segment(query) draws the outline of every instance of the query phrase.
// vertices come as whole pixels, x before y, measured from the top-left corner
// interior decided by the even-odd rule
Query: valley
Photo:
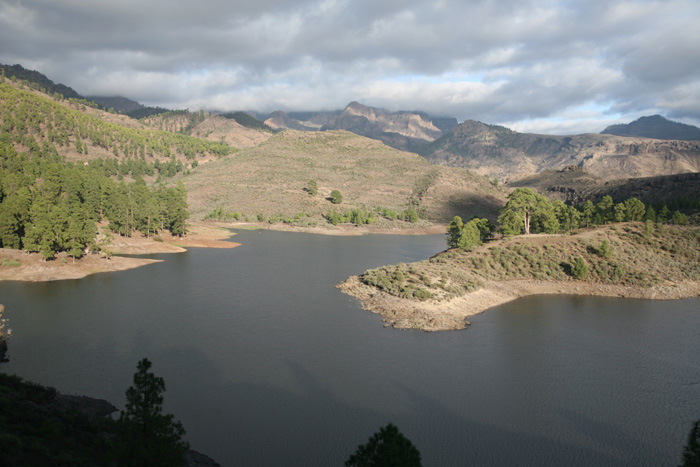
[[[176,412],[183,415],[190,442],[228,465],[254,465],[264,449],[278,466],[291,458],[313,466],[339,462],[349,451],[344,441],[366,431],[366,421],[391,415],[420,434],[433,465],[456,464],[469,455],[484,461],[514,437],[533,460],[561,433],[561,412],[580,418],[578,392],[592,381],[599,388],[615,382],[608,398],[596,391],[585,396],[592,427],[582,443],[579,427],[567,428],[569,438],[545,454],[559,463],[572,458],[612,465],[610,459],[669,459],[677,450],[677,421],[686,409],[675,403],[687,389],[687,365],[698,341],[686,323],[697,318],[695,300],[666,306],[653,301],[700,297],[699,144],[697,140],[601,134],[562,136],[525,134],[494,125],[413,111],[393,112],[353,102],[341,111],[255,113],[176,110],[147,107],[125,98],[88,99],[33,73],[0,77],[0,285],[13,333],[7,369],[49,384],[123,403],[120,386],[145,352],[164,363]],[[529,417],[514,431],[503,406],[512,403],[511,412],[531,410],[546,421],[542,441],[529,432]],[[465,447],[462,432],[487,433],[484,453]],[[599,425],[611,426],[622,419],[628,421],[602,444],[597,441]],[[474,333],[401,333],[384,327],[430,331],[464,330],[474,321]],[[654,430],[635,433],[657,407]],[[669,380],[680,381],[672,397],[665,396]],[[512,464],[519,454],[504,453],[501,464]],[[628,402],[644,400],[644,417]],[[639,375],[654,374],[638,392]],[[62,429],[52,425],[44,430],[51,438]],[[20,453],[23,441],[5,436]],[[673,340],[688,347],[679,358]],[[671,368],[671,378],[654,376]],[[551,383],[572,380],[571,387]]]

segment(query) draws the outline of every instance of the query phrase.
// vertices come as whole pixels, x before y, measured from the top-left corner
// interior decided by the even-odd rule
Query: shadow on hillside
[[[489,219],[494,222],[498,216],[498,210],[504,205],[501,200],[492,196],[481,196],[477,194],[464,194],[464,195],[453,197],[448,202],[448,210],[447,215],[444,221],[449,222],[456,214],[464,219],[470,219],[475,216]]]

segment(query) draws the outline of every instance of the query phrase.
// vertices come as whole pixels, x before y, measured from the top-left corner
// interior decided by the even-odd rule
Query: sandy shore
[[[163,253],[180,253],[191,247],[218,248],[233,248],[241,244],[223,241],[231,236],[231,232],[209,225],[195,224],[190,227],[190,233],[184,238],[166,236],[159,241],[139,236],[127,237],[116,236],[109,247],[110,252],[115,255],[108,259],[96,254],[89,254],[75,261],[65,253],[58,253],[55,260],[44,261],[39,253],[27,253],[18,250],[0,249],[0,280],[30,281],[35,282],[72,279],[78,279],[94,273],[128,270],[157,262],[161,260],[143,258],[123,257],[117,255],[139,255]]]
[[[337,287],[344,292],[359,299],[364,309],[381,315],[386,325],[404,329],[419,329],[427,331],[458,330],[469,325],[469,317],[515,299],[531,295],[555,294],[584,295],[669,300],[696,297],[700,296],[700,282],[693,282],[659,285],[647,288],[589,283],[577,281],[559,282],[555,281],[527,280],[494,281],[486,283],[483,288],[452,300],[439,302],[433,300],[421,301],[399,298],[380,291],[361,282],[358,276],[352,276]]]

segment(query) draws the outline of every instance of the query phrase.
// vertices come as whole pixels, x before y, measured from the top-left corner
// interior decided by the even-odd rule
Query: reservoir
[[[692,422],[700,418],[700,298],[668,302],[572,296],[538,296],[521,299],[473,317],[467,330],[431,333],[383,328],[380,317],[361,309],[359,302],[334,288],[338,283],[369,268],[424,259],[446,248],[443,235],[337,237],[273,231],[240,231],[231,239],[243,245],[232,250],[192,249],[185,253],[153,256],[165,261],[129,271],[100,274],[77,280],[42,283],[0,282],[0,299],[14,334],[9,347],[10,362],[0,365],[1,371],[58,388],[61,392],[103,398],[122,408],[139,359],[150,358],[155,374],[166,379],[165,410],[183,423],[191,446],[227,466],[339,466],[380,427],[391,421],[420,449],[424,466],[501,465],[655,466],[678,465]]]

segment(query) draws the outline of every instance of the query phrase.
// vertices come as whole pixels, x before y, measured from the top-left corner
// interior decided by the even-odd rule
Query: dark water
[[[97,275],[80,280],[38,284],[0,283],[0,303],[5,303],[14,334],[10,347],[11,362],[0,366],[1,370],[73,393],[108,399],[121,408],[139,358],[151,358],[155,374],[166,378],[165,408],[183,422],[190,444],[225,465],[316,466],[339,465],[378,428],[391,420],[421,450],[425,466],[480,465],[677,465],[691,422],[700,418],[700,299],[661,302],[583,297],[529,297],[476,316],[469,330],[431,334],[382,328],[380,317],[360,309],[356,301],[333,287],[348,276],[380,265],[424,259],[444,248],[443,236],[418,237],[400,236],[333,237],[265,231],[241,232],[234,239],[244,245],[232,250],[194,249],[179,255],[159,255],[165,262],[129,271]]]

